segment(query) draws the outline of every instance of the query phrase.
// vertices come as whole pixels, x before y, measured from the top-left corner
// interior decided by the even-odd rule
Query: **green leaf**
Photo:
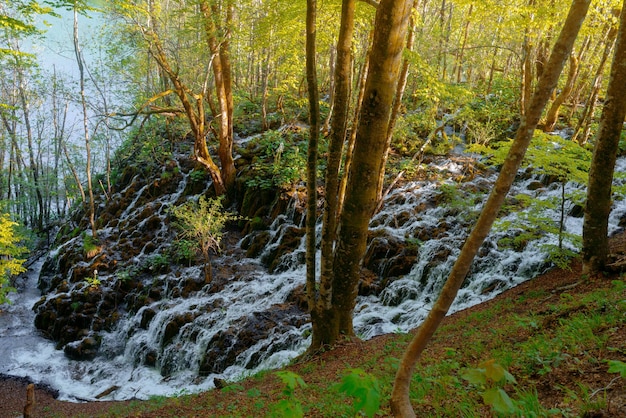
[[[496,412],[504,414],[510,414],[514,413],[516,409],[512,401],[506,392],[500,388],[491,388],[484,392],[483,396],[483,400],[485,404],[491,406]]]
[[[350,369],[348,374],[343,376],[342,383],[337,386],[338,391],[342,392],[354,398],[353,406],[355,415],[359,411],[363,411],[367,417],[372,417],[377,413],[380,408],[380,404],[382,396],[378,380],[373,376],[360,369]]]
[[[302,408],[299,402],[295,401],[292,399],[283,399],[276,404],[272,409],[269,417],[282,418],[299,418],[304,416]]]
[[[626,379],[626,363],[621,361],[615,360],[608,360],[607,362],[609,365],[608,373],[619,373],[622,378]]]
[[[286,395],[291,396],[297,387],[305,388],[307,385],[299,375],[293,372],[287,371],[279,371],[275,373],[281,380],[285,384],[286,388],[284,392]]]
[[[485,385],[487,381],[486,376],[485,369],[471,368],[467,368],[461,373],[461,377],[466,380],[470,383],[477,385]]]

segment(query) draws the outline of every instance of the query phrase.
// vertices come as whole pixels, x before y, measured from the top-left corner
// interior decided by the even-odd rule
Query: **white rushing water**
[[[295,289],[304,283],[305,267],[301,261],[304,250],[304,245],[284,258],[282,273],[269,274],[257,259],[231,259],[215,260],[215,264],[224,263],[246,274],[237,275],[219,292],[213,293],[206,288],[187,297],[164,298],[140,309],[137,313],[121,321],[114,331],[104,334],[100,354],[92,361],[71,361],[48,340],[42,338],[34,328],[31,307],[41,297],[35,286],[43,258],[33,266],[23,290],[11,296],[14,303],[0,315],[0,374],[23,376],[57,389],[64,400],[91,400],[107,389],[117,387],[105,399],[147,398],[156,395],[173,395],[213,388],[213,378],[236,380],[264,369],[280,367],[305,350],[309,342],[310,325],[302,321],[275,327],[268,340],[258,340],[255,345],[238,353],[235,362],[219,373],[198,377],[198,367],[211,339],[219,333],[229,329],[237,329],[250,314],[267,311],[270,307],[282,304]],[[385,207],[372,219],[371,230],[387,239],[412,240],[420,247],[417,260],[408,274],[396,278],[377,296],[359,297],[354,317],[356,333],[363,338],[393,332],[405,332],[416,327],[426,315],[458,254],[472,218],[471,210],[452,210],[444,205],[433,204],[442,183],[412,182],[397,188],[387,196]],[[518,251],[499,248],[497,241],[516,232],[514,226],[493,232],[488,238],[453,306],[453,311],[461,310],[486,300],[544,271],[550,266],[545,259],[545,246],[558,244],[558,236],[549,233]],[[537,178],[516,182],[511,194],[526,193],[539,199],[560,198],[560,185],[551,185],[531,192],[530,183],[537,183]],[[164,343],[164,332],[169,322],[185,315],[189,316],[171,342]],[[626,212],[626,202],[617,198],[610,220],[612,233],[617,229],[619,220]],[[478,178],[465,184],[464,190],[479,189],[488,190],[493,178]],[[582,218],[566,218],[566,232],[581,235]],[[279,235],[290,221],[282,216],[272,228],[271,235]],[[432,239],[417,239],[421,231],[438,229],[445,231]],[[438,168],[451,172],[462,169],[451,161],[443,161]],[[199,267],[188,267],[183,276],[194,277],[202,274]],[[149,353],[158,353],[154,368],[144,365]],[[154,311],[154,316],[143,329],[142,322],[147,309]],[[549,209],[541,216],[559,219],[559,210]],[[500,222],[520,220],[520,212],[513,212]],[[579,186],[567,185],[567,194],[583,190]],[[169,283],[178,279],[165,275],[154,278]],[[616,171],[626,171],[626,161],[620,160]],[[473,210],[478,211],[482,203],[482,197],[473,203]],[[468,190],[461,198],[467,202],[474,199]],[[124,212],[131,217],[130,207]]]

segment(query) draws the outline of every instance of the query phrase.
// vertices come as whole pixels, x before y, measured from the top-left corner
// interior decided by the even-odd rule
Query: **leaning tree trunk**
[[[439,296],[432,309],[405,352],[397,372],[391,397],[391,408],[395,417],[415,417],[409,395],[410,382],[418,359],[430,339],[447,313],[469,271],[474,258],[487,235],[512,184],[545,106],[558,81],[560,74],[571,51],[577,35],[586,15],[591,0],[574,0],[562,30],[554,46],[552,53],[527,109],[510,150],[487,201],[475,226],[467,239]]]
[[[589,180],[583,227],[583,274],[594,274],[602,271],[605,267],[609,250],[608,243],[608,219],[611,207],[611,188],[619,142],[626,114],[626,0],[624,0],[620,19],[620,23],[610,75],[609,83],[589,175]]]

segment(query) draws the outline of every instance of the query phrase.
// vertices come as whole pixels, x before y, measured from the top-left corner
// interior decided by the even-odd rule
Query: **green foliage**
[[[378,380],[372,375],[360,369],[350,369],[348,374],[344,375],[342,379],[342,383],[335,388],[339,391],[349,396],[354,398],[353,409],[354,416],[360,411],[364,412],[366,416],[373,417],[379,411],[381,402],[382,394]]]
[[[178,263],[191,265],[195,258],[197,251],[197,243],[192,240],[186,239],[177,239],[173,244],[171,252],[171,257],[172,255],[174,261]]]
[[[510,415],[518,412],[518,408],[514,401],[512,400],[502,386],[508,383],[517,383],[514,377],[503,367],[492,359],[483,362],[476,368],[470,368],[466,369],[461,373],[461,377],[479,388],[482,392],[482,398],[484,403],[492,407],[497,413]]]
[[[219,197],[214,199],[207,199],[202,195],[197,202],[190,201],[179,206],[171,208],[170,212],[176,220],[175,224],[179,230],[180,239],[187,240],[186,244],[195,243],[195,250],[202,253],[207,264],[210,264],[210,251],[219,252],[224,228],[227,222],[242,219],[237,215],[223,210],[222,203],[223,197]],[[185,248],[191,250],[190,245]]]
[[[523,160],[522,167],[532,167],[535,173],[553,177],[562,182],[570,181],[580,184],[586,184],[592,156],[590,151],[574,142],[563,139],[559,136],[547,134],[537,129]],[[476,144],[469,147],[470,151],[490,156],[490,162],[494,165],[501,165],[508,154],[512,141],[511,139],[487,146]]]
[[[93,236],[88,234],[85,232],[82,233],[83,243],[83,251],[88,258],[91,258],[94,254],[98,252],[99,247],[98,246],[98,241]]]
[[[127,134],[126,138],[123,142],[116,150],[113,158],[114,166],[112,173],[112,180],[114,184],[118,181],[124,169],[129,165],[137,167],[143,173],[149,173],[151,170],[160,169],[167,160],[171,158],[174,141],[185,137],[186,128],[180,121],[168,122],[161,119],[157,119],[144,124],[140,127],[134,128]]]
[[[93,276],[87,277],[85,278],[85,282],[88,284],[89,288],[96,289],[101,285],[101,281],[98,278],[97,271],[94,271]]]
[[[307,147],[303,137],[290,132],[281,132],[272,130],[266,132],[250,145],[256,149],[255,154],[250,170],[246,175],[246,183],[248,187],[258,187],[264,189],[282,188],[290,189],[292,185],[305,178],[306,168],[306,157]]]
[[[147,261],[147,267],[150,271],[157,272],[161,272],[165,270],[169,267],[170,261],[167,255],[159,254],[151,255]]]
[[[295,396],[295,392],[297,388],[306,388],[307,386],[303,380],[298,374],[288,371],[279,371],[274,374],[278,376],[284,385],[283,391],[284,399],[280,400],[277,404],[273,405],[269,416],[279,418],[279,417],[292,418],[303,417],[304,415],[300,401]]]
[[[624,379],[626,379],[626,363],[621,361],[615,360],[607,360],[607,364],[609,365],[608,372],[611,373],[617,373]]]
[[[16,290],[10,284],[10,277],[25,271],[23,264],[26,260],[20,257],[27,253],[27,249],[20,244],[21,238],[16,231],[18,224],[10,219],[9,215],[5,213],[0,215],[0,305],[10,302],[6,294]]]

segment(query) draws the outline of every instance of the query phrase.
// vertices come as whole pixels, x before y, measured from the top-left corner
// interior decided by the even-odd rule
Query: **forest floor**
[[[623,276],[617,273],[600,277],[582,277],[580,262],[574,261],[570,270],[555,269],[505,292],[491,300],[447,317],[421,358],[412,387],[412,400],[418,416],[495,416],[490,407],[484,404],[481,394],[484,389],[463,380],[463,370],[478,368],[481,362],[492,359],[506,367],[518,382],[500,386],[516,401],[515,405],[525,405],[528,416],[626,417],[626,374],[609,373],[607,360],[626,362],[626,289]],[[335,389],[349,369],[358,368],[377,377],[383,398],[377,416],[390,416],[388,402],[395,368],[413,333],[383,335],[367,341],[346,342],[311,359],[297,362],[285,368],[301,377],[308,386],[295,388],[291,399],[284,393],[285,385],[274,371],[262,372],[220,389],[192,395],[187,394],[171,398],[159,397],[144,401],[68,403],[56,400],[43,388],[37,388],[34,417],[88,417],[99,416],[122,417],[234,417],[267,416],[271,411],[298,404],[307,417],[354,416],[353,399]],[[26,381],[0,378],[0,418],[21,416],[26,398]],[[612,253],[626,253],[626,233],[612,240]]]

